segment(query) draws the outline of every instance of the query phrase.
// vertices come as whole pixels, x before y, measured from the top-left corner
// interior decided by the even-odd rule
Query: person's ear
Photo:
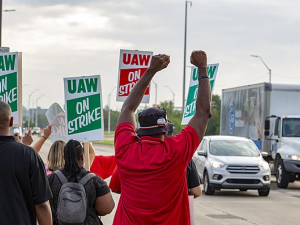
[[[165,136],[164,134],[165,138],[168,137],[168,132],[165,132]]]
[[[12,127],[13,125],[13,117],[10,118],[9,126]]]

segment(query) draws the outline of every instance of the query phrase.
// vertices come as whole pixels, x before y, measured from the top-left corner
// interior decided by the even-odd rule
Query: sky
[[[181,0],[115,0],[111,1],[95,0],[8,0],[3,0],[3,10],[15,8],[16,12],[2,12],[2,47],[9,47],[11,52],[22,52],[23,82],[23,105],[27,107],[30,94],[30,108],[38,106],[48,108],[52,103],[56,102],[63,106],[64,100],[63,78],[101,74],[102,94],[103,106],[107,105],[111,93],[110,107],[115,110],[120,110],[123,102],[116,102],[116,96],[119,65],[120,49],[150,51],[154,54],[165,54],[170,55],[171,61],[168,68],[156,74],[153,79],[157,86],[157,102],[171,101],[175,93],[175,107],[182,107],[185,12],[185,1]],[[223,89],[269,81],[269,71],[259,58],[254,58],[249,55],[259,55],[272,71],[272,82],[276,83],[299,84],[300,80],[298,69],[300,54],[300,2],[296,0],[200,0],[196,0],[187,6],[186,71],[186,92],[189,84],[191,66],[189,56],[193,50],[204,50],[207,54],[209,64],[220,63],[213,94],[221,95]],[[153,84],[150,89],[150,102],[147,106],[152,106],[155,102],[155,89]]]

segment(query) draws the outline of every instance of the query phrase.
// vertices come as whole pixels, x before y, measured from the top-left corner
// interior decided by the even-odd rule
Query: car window
[[[203,139],[202,144],[200,150],[201,150],[205,152],[207,152],[207,140]]]
[[[210,142],[210,148],[209,150],[212,155],[221,156],[234,156],[253,157],[259,157],[260,155],[259,151],[253,142],[249,141],[231,140],[215,140]]]

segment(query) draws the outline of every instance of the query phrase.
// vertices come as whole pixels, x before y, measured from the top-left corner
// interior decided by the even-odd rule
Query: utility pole
[[[0,47],[2,47],[2,0],[0,0]]]
[[[110,126],[111,114],[110,110],[111,112],[110,105],[111,95],[114,90],[116,87],[114,87],[111,91],[108,96],[108,134],[110,134]]]
[[[185,102],[185,88],[186,72],[186,43],[187,27],[187,6],[189,2],[190,6],[192,6],[192,1],[185,1],[185,21],[184,38],[184,58],[183,75],[183,91],[182,108],[182,112],[184,112]]]
[[[155,106],[157,106],[157,83],[152,80],[154,79],[150,80],[154,83],[155,87]]]
[[[29,96],[28,109],[28,132],[30,128],[30,98],[33,93],[39,89],[35,89]]]
[[[265,66],[268,70],[269,72],[269,81],[271,84],[271,70],[266,64],[260,56],[256,55],[251,55],[251,57],[255,57],[260,59],[261,61]]]
[[[44,94],[42,95],[36,99],[36,115],[35,122],[35,126],[38,127],[38,119],[37,121],[38,115],[38,100],[46,94]]]
[[[15,9],[7,10],[2,10],[2,7],[3,3],[2,5],[3,1],[1,0],[0,1],[0,47],[2,47],[2,11],[6,12],[10,12],[15,11]]]

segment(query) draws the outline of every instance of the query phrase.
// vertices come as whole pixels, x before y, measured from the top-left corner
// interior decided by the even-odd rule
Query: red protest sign
[[[147,69],[149,67],[152,55],[152,52],[123,50],[120,50],[119,76],[118,82],[118,86],[117,101],[125,101],[125,100],[131,91],[134,86],[143,75]],[[149,103],[150,84],[145,92],[142,103]]]

